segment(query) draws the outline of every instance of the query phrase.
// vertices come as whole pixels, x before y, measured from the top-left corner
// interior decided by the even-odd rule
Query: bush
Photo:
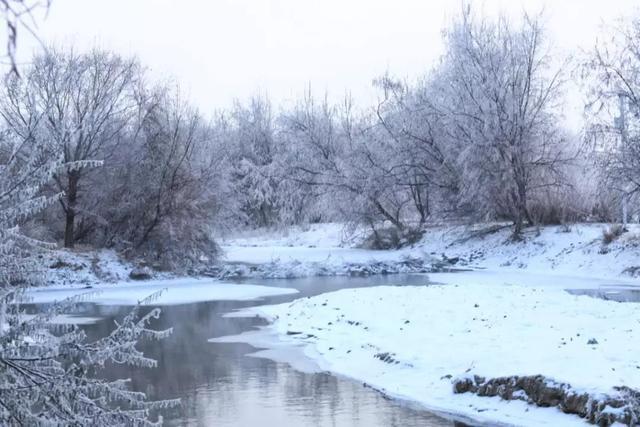
[[[627,231],[623,225],[619,224],[615,224],[603,230],[603,235],[602,239],[604,244],[610,244],[619,237],[625,232]]]
[[[195,272],[204,265],[208,265],[218,256],[220,249],[213,237],[213,232],[210,227],[199,225],[196,223],[192,228],[183,223],[178,225],[170,223],[161,225],[140,246],[120,248],[128,259],[132,261],[141,261],[159,271],[170,271],[182,273]]]
[[[588,196],[577,191],[575,186],[565,186],[567,187],[556,188],[537,195],[529,204],[529,212],[534,223],[538,225],[560,225],[586,221],[591,207]]]
[[[360,247],[367,249],[380,250],[398,249],[418,242],[424,236],[424,230],[411,228],[402,231],[395,227],[386,227],[388,228],[375,229],[365,238]]]

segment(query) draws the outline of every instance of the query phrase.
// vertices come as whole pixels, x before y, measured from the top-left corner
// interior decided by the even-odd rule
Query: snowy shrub
[[[421,240],[424,234],[424,230],[414,229],[399,230],[394,227],[375,228],[375,226],[361,244],[360,247],[367,249],[383,250],[392,249],[397,249],[414,244]]]
[[[572,186],[563,186],[538,192],[529,205],[530,213],[532,219],[535,224],[542,225],[559,225],[569,223],[583,222],[589,219],[590,211],[594,208],[589,197],[577,188]]]
[[[603,230],[603,235],[602,239],[604,244],[610,244],[618,238],[625,232],[627,231],[623,225],[619,224],[615,224]]]

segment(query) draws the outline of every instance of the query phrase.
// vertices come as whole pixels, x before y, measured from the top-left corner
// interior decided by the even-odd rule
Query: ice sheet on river
[[[157,298],[143,303],[147,305],[166,305],[183,304],[206,301],[238,301],[253,300],[265,297],[298,293],[296,289],[244,284],[223,283],[209,279],[182,278],[184,279],[155,280],[139,283],[130,282],[95,286],[91,288],[75,288],[63,287],[35,288],[27,292],[27,296],[32,303],[50,303],[56,301],[61,301],[71,297],[78,296],[86,301],[106,305],[134,305],[153,294],[160,293]]]

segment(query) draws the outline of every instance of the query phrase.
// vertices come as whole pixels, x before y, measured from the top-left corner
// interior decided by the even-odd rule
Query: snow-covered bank
[[[461,226],[443,226],[429,229],[418,246],[421,252],[435,256],[442,255],[458,260],[456,265],[498,271],[525,272],[591,278],[632,278],[636,267],[640,266],[640,224],[630,224],[627,231],[610,243],[604,243],[603,234],[610,226],[606,224],[576,224],[568,226],[549,226],[537,228],[530,228],[525,231],[523,240],[514,242],[510,238],[511,228],[496,229],[482,224],[471,227]]]
[[[272,320],[269,330],[277,332],[282,341],[298,346],[302,345],[305,353],[325,369],[366,382],[390,395],[415,400],[434,410],[464,414],[483,422],[500,422],[518,425],[584,425],[584,421],[554,408],[537,408],[520,401],[507,402],[500,399],[453,393],[452,382],[457,377],[475,375],[491,378],[512,375],[542,375],[560,382],[569,383],[574,389],[591,393],[614,393],[613,386],[640,387],[640,304],[610,302],[584,296],[571,295],[557,288],[540,288],[512,285],[479,285],[469,282],[459,285],[415,287],[382,287],[345,290],[280,305],[263,307],[246,311],[247,316],[258,313]]]
[[[25,293],[30,303],[49,303],[75,297],[91,302],[106,305],[132,305],[142,301],[145,305],[163,305],[184,304],[205,301],[240,301],[253,300],[270,296],[296,294],[297,290],[289,288],[283,288],[244,284],[236,284],[222,283],[209,279],[203,279],[184,278],[180,279],[153,280],[135,283],[102,284],[89,288],[83,288],[64,286],[60,287],[32,288]],[[157,297],[149,301],[144,301],[147,297],[159,293]]]
[[[128,280],[130,272],[135,268],[134,264],[124,260],[113,250],[101,249],[103,250],[88,249],[84,250],[80,249],[75,250],[59,249],[44,252],[42,262],[45,273],[45,284],[49,286],[92,286],[100,284],[120,282]]]
[[[366,232],[347,233],[343,224],[315,224],[305,227],[293,227],[278,231],[259,230],[238,237],[221,239],[222,256],[215,264],[206,266],[194,274],[217,278],[253,277],[260,278],[296,278],[300,277],[414,273],[430,273],[450,270],[479,269],[514,275],[526,272],[528,277],[541,276],[562,276],[592,280],[621,282],[627,285],[640,284],[640,225],[629,225],[627,231],[610,243],[603,242],[603,233],[609,226],[605,224],[578,224],[570,226],[553,226],[526,229],[523,241],[514,241],[510,238],[511,228],[495,224],[481,224],[473,226],[442,225],[427,228],[423,238],[414,245],[396,250],[370,250],[360,248],[366,237]],[[60,250],[49,252],[43,264],[47,267],[47,285],[93,285],[130,281],[129,275],[137,265],[120,259],[114,251],[72,251]],[[152,271],[153,279],[169,279],[173,274]]]
[[[627,283],[640,283],[635,277],[640,271],[640,225],[628,225],[628,231],[610,243],[603,242],[603,233],[609,226],[605,224],[577,224],[569,226],[551,226],[526,229],[523,241],[512,241],[510,228],[496,224],[481,224],[473,226],[459,226],[445,225],[428,227],[421,241],[410,247],[387,251],[359,249],[365,237],[362,233],[349,236],[340,224],[315,224],[305,229],[296,227],[278,232],[261,232],[220,241],[224,254],[219,272],[224,276],[297,277],[320,275],[340,275],[437,271],[444,267],[480,269],[502,272],[524,272],[599,279],[629,279]]]
[[[280,231],[261,231],[235,238],[223,240],[221,244],[224,254],[220,264],[209,272],[215,277],[226,277],[294,278],[316,276],[340,276],[382,274],[423,273],[432,271],[435,260],[430,256],[410,248],[392,251],[381,251],[358,248],[364,237],[362,233],[350,234],[346,233],[342,224],[315,224],[306,228],[294,227]]]

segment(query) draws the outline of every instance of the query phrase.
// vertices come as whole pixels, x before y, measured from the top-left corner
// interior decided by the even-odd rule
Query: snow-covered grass
[[[178,279],[152,280],[148,281],[98,285],[91,288],[82,288],[66,286],[41,288],[31,288],[25,294],[31,303],[49,303],[75,297],[83,300],[105,305],[132,305],[141,302],[146,305],[165,305],[182,304],[205,301],[225,301],[229,300],[238,301],[253,300],[268,296],[285,295],[297,293],[296,289],[261,286],[257,285],[221,283],[210,279],[182,278]],[[153,300],[145,301],[148,296],[160,293]]]
[[[281,341],[303,349],[305,355],[316,361],[322,368],[366,382],[390,395],[415,400],[435,410],[462,414],[483,422],[500,422],[518,425],[584,425],[576,416],[564,415],[556,408],[535,408],[523,402],[453,393],[452,380],[457,377],[477,374],[488,378],[512,375],[544,375],[551,379],[568,383],[577,390],[593,393],[610,393],[614,386],[640,387],[640,304],[609,302],[585,296],[570,295],[558,287],[539,288],[520,285],[476,284],[467,277],[458,284],[418,287],[381,287],[343,290],[285,304],[250,309],[243,314],[264,316],[273,322],[267,330],[277,333]],[[588,344],[593,338],[598,344]]]
[[[243,247],[296,247],[319,248],[352,247],[360,243],[364,238],[364,231],[357,229],[353,231],[346,228],[344,224],[336,223],[321,223],[302,226],[293,226],[280,229],[267,229],[251,230],[223,238],[220,243],[224,246],[229,245]]]
[[[48,251],[43,254],[42,265],[45,270],[46,284],[50,286],[90,286],[103,283],[113,283],[128,280],[129,274],[135,266],[119,257],[115,251],[104,249],[100,250],[82,249],[70,250],[60,249]]]
[[[630,268],[640,266],[640,225],[632,224],[628,226],[628,231],[608,245],[603,242],[603,232],[610,227],[606,224],[576,224],[569,226],[551,226],[529,229],[525,232],[523,241],[512,241],[510,237],[511,229],[504,228],[492,233],[485,233],[481,231],[490,229],[490,225],[478,225],[473,227],[457,226],[442,226],[429,229],[418,247],[423,253],[435,256],[460,257],[459,265],[498,271],[514,271],[573,276],[606,278],[631,277],[624,271]]]

